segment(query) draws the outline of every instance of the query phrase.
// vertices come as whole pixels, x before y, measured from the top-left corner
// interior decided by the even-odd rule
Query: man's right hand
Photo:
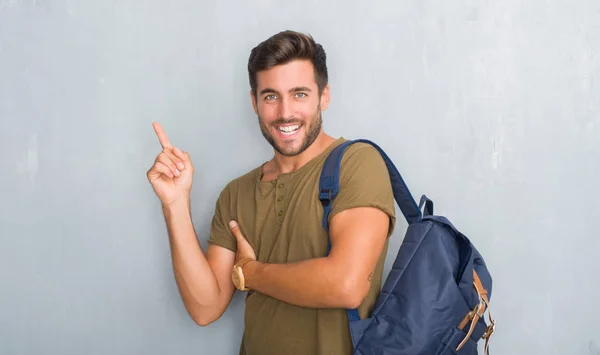
[[[193,177],[193,166],[188,153],[184,152],[180,149],[171,145],[160,123],[154,122],[153,127],[163,149],[157,156],[153,165],[147,173],[147,177],[156,193],[163,205],[169,205],[177,201],[187,201],[189,198]]]
[[[161,125],[155,122],[153,126],[162,148],[153,165],[147,173],[147,177],[163,205],[163,211],[169,236],[175,279],[186,309],[192,318],[198,325],[205,326],[220,318],[225,311],[231,300],[235,290],[231,275],[235,260],[235,253],[221,246],[209,244],[205,255],[201,248],[193,226],[192,219],[189,209],[189,203],[193,174],[193,166],[188,154],[171,145]]]

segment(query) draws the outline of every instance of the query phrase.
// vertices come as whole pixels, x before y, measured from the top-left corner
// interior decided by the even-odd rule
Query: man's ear
[[[321,111],[325,111],[327,108],[329,104],[330,98],[330,87],[328,83],[323,89],[320,99],[321,109]]]
[[[252,89],[251,88],[250,93],[253,108],[254,110],[256,115],[258,115],[257,102],[256,98]]]

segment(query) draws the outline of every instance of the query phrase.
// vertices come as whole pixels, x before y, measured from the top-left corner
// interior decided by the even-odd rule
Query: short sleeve
[[[359,207],[371,207],[378,208],[390,216],[390,224],[388,238],[392,233],[396,224],[395,207],[395,202],[388,170],[381,154],[373,147],[365,143],[355,143],[347,148],[342,158],[340,169],[340,188],[338,194],[334,200],[332,205],[332,209],[329,216],[329,223],[336,214],[348,209]]]
[[[210,236],[208,240],[209,244],[217,245],[236,252],[237,248],[237,242],[230,230],[228,224],[231,219],[232,189],[232,184],[230,183],[223,189],[218,198],[216,203],[213,217],[210,226]]]

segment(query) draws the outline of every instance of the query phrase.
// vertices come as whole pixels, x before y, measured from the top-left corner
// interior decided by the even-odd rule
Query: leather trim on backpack
[[[478,320],[483,317],[486,310],[488,311],[488,316],[490,323],[482,337],[485,341],[485,347],[484,351],[486,355],[488,354],[489,346],[489,341],[495,330],[495,320],[492,319],[489,307],[488,292],[482,284],[480,279],[475,270],[473,270],[473,275],[474,279],[473,286],[478,295],[479,299],[479,304],[465,316],[458,327],[461,331],[469,322],[471,323],[467,334],[461,343],[457,347],[456,351],[460,350],[464,345],[472,333]]]

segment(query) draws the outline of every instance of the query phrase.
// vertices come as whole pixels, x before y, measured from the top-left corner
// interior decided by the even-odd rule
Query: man
[[[286,30],[271,37],[252,50],[248,64],[251,100],[263,135],[274,149],[274,157],[246,174],[229,182],[219,195],[211,225],[209,244],[205,254],[198,244],[190,216],[190,192],[194,168],[188,154],[172,146],[160,125],[155,122],[154,127],[163,148],[147,175],[162,204],[169,235],[176,281],[186,308],[195,322],[202,326],[212,323],[223,314],[235,291],[234,278],[241,290],[249,289],[246,299],[244,330],[240,354],[255,355],[285,355],[351,354],[352,347],[345,308],[358,308],[361,318],[367,317],[380,290],[388,238],[394,229],[395,213],[391,184],[385,163],[377,151],[369,145],[358,143],[347,148],[342,159],[339,194],[333,203],[330,220],[331,251],[327,256],[328,234],[322,226],[323,209],[318,197],[319,174],[328,153],[345,139],[328,136],[322,128],[322,111],[327,109],[330,97],[325,52],[310,36]]]

